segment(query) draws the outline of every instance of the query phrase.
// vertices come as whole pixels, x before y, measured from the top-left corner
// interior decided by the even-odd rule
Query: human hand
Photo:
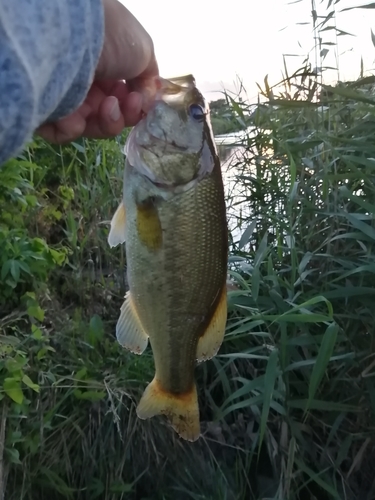
[[[158,75],[158,68],[154,52],[153,42],[146,31],[129,11],[117,0],[102,0],[104,9],[105,29],[103,49],[100,57],[93,82],[85,100],[78,109],[69,115],[53,123],[45,123],[35,132],[50,142],[60,144],[69,142],[82,136],[92,138],[107,138],[120,134],[125,126],[133,126],[141,119],[143,104],[142,89],[150,79]]]

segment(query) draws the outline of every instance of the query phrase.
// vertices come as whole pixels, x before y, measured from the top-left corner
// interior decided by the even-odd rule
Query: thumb
[[[137,77],[143,74],[149,75],[158,75],[158,69],[155,57],[153,43],[151,37],[138,21],[125,6],[116,0],[103,0],[105,23],[105,31],[103,49],[98,63],[95,77],[97,80],[106,79],[118,79],[129,80]]]

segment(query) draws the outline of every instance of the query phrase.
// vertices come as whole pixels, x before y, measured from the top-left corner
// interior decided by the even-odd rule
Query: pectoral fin
[[[116,327],[116,336],[119,343],[127,349],[136,354],[142,354],[146,348],[148,343],[148,335],[146,334],[133,304],[130,292],[125,295],[125,300],[121,308],[121,312]]]
[[[119,244],[124,243],[125,239],[125,231],[126,217],[125,208],[123,202],[121,202],[116,211],[111,221],[111,226],[108,238],[108,242],[111,247],[115,247]]]
[[[155,251],[159,249],[162,244],[162,229],[157,208],[153,199],[146,200],[141,204],[137,204],[137,229],[140,240],[150,251]]]
[[[227,295],[226,284],[222,290],[221,295],[216,308],[209,325],[201,337],[199,338],[196,357],[198,362],[201,362],[210,359],[216,355],[222,343],[224,336],[227,318]]]
[[[173,394],[166,391],[162,388],[156,376],[153,381],[148,385],[143,395],[137,408],[137,414],[139,418],[146,419],[161,414],[166,416],[170,422],[174,430],[184,439],[190,441],[194,441],[198,439],[200,435],[199,409],[196,388],[194,384],[191,390],[183,394]]]

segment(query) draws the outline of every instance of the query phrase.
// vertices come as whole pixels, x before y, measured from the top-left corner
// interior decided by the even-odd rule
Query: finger
[[[107,96],[113,96],[117,98],[121,109],[126,106],[126,102],[128,98],[130,91],[127,84],[123,81],[118,80],[114,81],[95,81],[93,85],[97,85],[103,93]]]
[[[36,130],[36,134],[39,135],[49,142],[56,144],[63,144],[68,143],[76,139],[82,135],[86,127],[86,119],[78,112],[71,113],[72,114],[53,123],[45,123]]]
[[[99,109],[106,98],[112,96],[117,98],[121,109],[126,108],[128,99],[130,92],[127,85],[124,81],[116,80],[108,80],[104,81],[94,81],[84,102],[91,108],[91,114],[95,115],[99,113]],[[106,106],[105,104],[104,110],[106,110]]]
[[[117,97],[109,96],[103,100],[96,115],[90,115],[86,121],[86,127],[84,132],[84,136],[90,138],[106,138],[113,137],[120,134],[124,128],[125,124],[124,117],[121,111]]]
[[[159,70],[155,55],[154,52],[153,54],[150,61],[148,65],[141,75],[138,76],[141,78],[152,78],[159,75]]]
[[[142,116],[141,108],[142,106],[142,96],[135,92],[130,94],[121,106],[117,99],[113,96],[109,96],[102,102],[97,115],[90,116],[87,120],[84,135],[91,138],[108,138],[120,134],[126,126],[133,126],[138,123]]]
[[[87,95],[84,102],[90,109],[90,115],[94,115],[98,113],[100,106],[107,96],[107,94],[98,86],[95,81],[91,86]]]
[[[139,122],[142,117],[142,112],[143,100],[142,95],[138,92],[131,92],[127,97],[124,102],[120,103],[121,110],[124,117],[126,127],[134,126]]]
[[[137,92],[130,92],[125,82],[119,81],[108,81],[104,82],[96,82],[92,85],[84,103],[72,114],[53,123],[44,124],[35,132],[51,143],[60,144],[68,143],[82,136],[90,138],[106,138],[113,137],[120,134],[125,126],[133,126],[137,124],[142,116],[142,95]],[[115,95],[106,96],[106,92],[110,92]]]
[[[124,116],[125,126],[133,126],[138,123],[142,115],[142,102],[143,96],[138,92],[130,92],[128,86],[122,81],[108,81],[104,82],[96,82],[92,84],[97,86],[103,94],[101,94],[103,98],[101,102],[110,102],[106,100],[110,97],[116,97],[118,100],[121,112]],[[109,115],[106,103],[101,111],[105,114],[102,116]],[[93,92],[90,98],[94,98]],[[104,97],[105,93],[109,97]],[[97,105],[95,107],[99,113]]]
[[[102,90],[94,84],[90,89],[85,101],[75,112],[53,123],[44,124],[35,132],[51,143],[60,144],[68,143],[82,136],[93,138],[105,138],[114,136],[120,133],[124,126],[124,120],[122,116],[118,101],[116,97],[106,97]],[[98,124],[99,116],[101,116],[100,125]]]
[[[123,96],[126,97],[129,93],[128,87],[126,83],[122,80],[95,80],[93,85],[96,85],[106,96],[113,95],[118,98]]]

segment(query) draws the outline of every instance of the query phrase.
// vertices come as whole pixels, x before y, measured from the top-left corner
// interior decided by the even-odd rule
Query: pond
[[[248,220],[251,215],[249,206],[245,201],[248,194],[246,187],[238,181],[238,177],[242,172],[242,167],[246,164],[249,168],[248,174],[252,171],[250,153],[241,144],[244,138],[255,134],[252,128],[248,130],[224,135],[216,136],[215,140],[220,160],[225,191],[228,225],[234,241],[238,242],[248,223],[243,228],[242,219]]]

